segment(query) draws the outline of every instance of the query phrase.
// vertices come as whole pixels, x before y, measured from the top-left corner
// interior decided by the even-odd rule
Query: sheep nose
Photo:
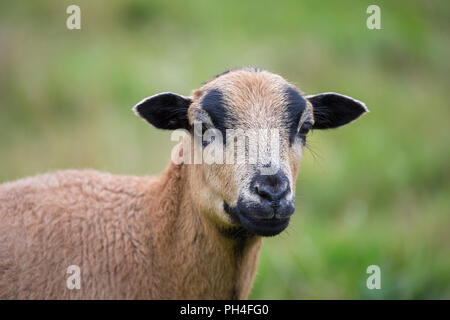
[[[273,175],[258,175],[254,181],[254,190],[261,198],[270,202],[278,202],[282,200],[290,191],[289,180],[283,172],[280,171]]]

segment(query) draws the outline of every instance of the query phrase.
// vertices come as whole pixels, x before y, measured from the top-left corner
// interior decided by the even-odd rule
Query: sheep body
[[[207,298],[245,298],[251,286],[251,279],[243,282],[238,271],[243,262],[240,258],[245,247],[255,248],[250,264],[255,268],[259,241],[255,240],[247,246],[239,245],[240,250],[236,250],[236,241],[226,238],[194,212],[189,202],[183,166],[171,165],[160,178],[111,175],[89,170],[79,171],[71,170],[46,174],[0,185],[0,299],[146,299]],[[81,272],[81,289],[68,289],[66,285],[67,269],[71,265],[79,265]],[[254,269],[244,273],[244,278],[254,278]]]

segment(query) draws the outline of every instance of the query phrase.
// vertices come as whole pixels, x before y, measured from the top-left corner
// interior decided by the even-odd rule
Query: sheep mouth
[[[230,216],[233,222],[242,227],[250,234],[260,236],[269,237],[277,235],[288,227],[290,220],[290,216],[281,216],[276,213],[276,208],[272,215],[267,215],[263,217],[255,213],[255,208],[251,206],[250,207],[239,203],[234,207],[231,207],[224,201],[224,209]]]

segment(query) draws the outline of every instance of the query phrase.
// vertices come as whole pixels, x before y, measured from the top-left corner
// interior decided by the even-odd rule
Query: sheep
[[[252,286],[263,236],[276,236],[287,227],[294,210],[295,184],[308,130],[336,128],[353,121],[368,111],[363,102],[335,93],[304,95],[301,91],[278,75],[256,68],[231,69],[205,83],[188,97],[168,92],[146,98],[134,107],[134,112],[156,128],[173,130],[182,128],[188,133],[182,140],[195,137],[194,123],[202,122],[202,127],[223,133],[224,140],[210,141],[209,145],[227,151],[234,146],[226,136],[227,129],[279,128],[279,159],[272,174],[261,174],[266,166],[261,164],[205,164],[171,163],[159,177],[141,177],[114,175],[90,170],[68,170],[40,175],[0,185],[0,299],[247,299]],[[74,289],[67,286],[68,266],[79,266],[80,287]],[[200,139],[200,149],[207,148]],[[179,148],[179,155],[187,151]],[[192,145],[199,146],[194,138]]]

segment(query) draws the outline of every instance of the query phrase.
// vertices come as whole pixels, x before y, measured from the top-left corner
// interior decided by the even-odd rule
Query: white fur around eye
[[[193,122],[198,122],[205,126],[208,129],[215,127],[208,113],[201,109],[195,109],[193,112]]]
[[[300,132],[301,127],[302,127],[305,122],[309,122],[313,123],[313,119],[311,113],[306,110],[305,110],[302,115],[300,119],[299,124],[297,129],[297,133]]]

